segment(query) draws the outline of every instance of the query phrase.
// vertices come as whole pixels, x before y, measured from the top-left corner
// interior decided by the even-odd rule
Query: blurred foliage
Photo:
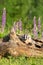
[[[35,57],[37,58],[33,57],[28,57],[30,58],[23,56],[15,57],[15,58],[11,56],[7,57],[9,58],[5,58],[3,57],[0,61],[0,65],[43,65],[43,58],[39,57],[40,58]]]
[[[33,18],[35,15],[37,20],[40,15],[41,19],[41,28],[43,32],[43,13],[42,15],[43,11],[43,0],[0,0],[0,26],[1,28],[2,15],[2,11],[5,6],[7,13],[6,27],[5,30],[6,28],[8,32],[11,28],[13,24],[13,22],[18,20],[21,19],[23,23],[23,30],[28,29],[26,30],[31,31],[33,27]]]

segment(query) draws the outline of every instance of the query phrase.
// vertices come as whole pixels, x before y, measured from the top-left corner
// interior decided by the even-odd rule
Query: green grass
[[[22,56],[14,58],[11,56],[10,55],[8,60],[8,58],[4,58],[4,56],[0,61],[0,65],[43,65],[43,58],[41,58],[29,57],[29,58]]]

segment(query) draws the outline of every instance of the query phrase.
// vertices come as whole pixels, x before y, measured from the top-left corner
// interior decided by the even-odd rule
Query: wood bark
[[[18,37],[15,32],[11,32],[10,34],[10,38],[8,42],[3,42],[3,40],[0,44],[0,57],[6,56],[4,55],[7,53],[8,53],[13,56],[15,56],[13,57],[23,55],[29,57],[31,56],[34,57],[39,57],[39,56],[43,57],[43,41],[38,39],[32,39],[34,38],[24,40],[24,43],[21,39],[20,41],[19,35]]]

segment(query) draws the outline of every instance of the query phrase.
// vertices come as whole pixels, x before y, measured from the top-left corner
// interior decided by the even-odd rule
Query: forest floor
[[[8,58],[3,57],[0,61],[0,65],[43,65],[43,58],[41,57],[38,58],[34,57],[27,57],[21,56],[14,58],[12,56],[8,56]]]

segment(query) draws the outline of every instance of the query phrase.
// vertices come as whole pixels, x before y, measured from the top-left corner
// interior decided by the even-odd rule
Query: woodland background
[[[33,17],[36,16],[36,19],[37,21],[39,16],[41,19],[41,30],[43,30],[43,0],[0,0],[0,26],[1,28],[2,15],[3,8],[5,7],[7,12],[7,19],[6,17],[7,21],[6,19],[6,25],[5,30],[7,30],[8,31],[12,26],[14,22],[19,20],[20,19],[21,19],[23,24],[22,27],[23,25],[23,30],[28,29],[26,30],[31,31],[33,27]]]

